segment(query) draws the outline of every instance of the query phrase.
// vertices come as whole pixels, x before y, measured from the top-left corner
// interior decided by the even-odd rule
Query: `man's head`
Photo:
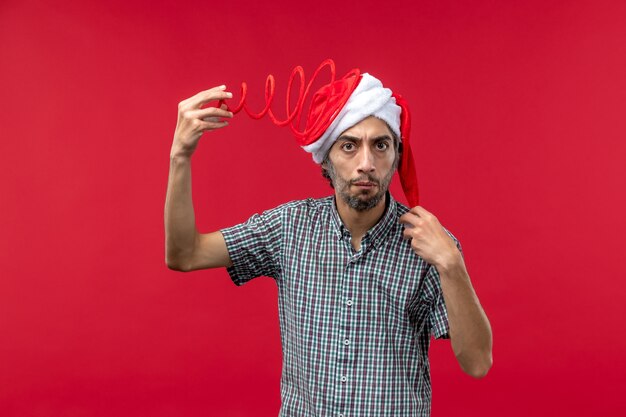
[[[385,121],[376,117],[370,116],[346,130],[337,138],[322,163],[322,175],[329,179],[337,197],[342,199],[348,206],[358,211],[366,211],[376,206],[384,198],[400,158],[400,146],[398,138]]]
[[[401,155],[398,171],[402,188],[411,206],[418,205],[418,191],[414,164],[409,143],[410,129],[410,116],[405,100],[398,94],[393,94],[391,90],[384,87],[379,80],[367,73],[357,75],[357,83],[354,87],[354,75],[350,74],[321,88],[315,93],[307,119],[306,127],[300,141],[304,150],[311,153],[315,162],[319,164],[325,162],[336,141],[346,131],[356,126],[365,119],[373,116],[385,125],[392,135],[398,139],[400,146],[394,146],[395,150],[403,148],[404,152],[397,152]],[[330,179],[329,167],[322,166],[322,174]]]

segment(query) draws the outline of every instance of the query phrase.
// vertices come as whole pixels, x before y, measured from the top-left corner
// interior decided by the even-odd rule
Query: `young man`
[[[273,276],[278,286],[283,365],[281,384],[281,416],[429,416],[431,395],[428,355],[430,337],[449,338],[461,368],[472,377],[484,377],[491,366],[492,335],[489,323],[471,284],[458,241],[440,225],[436,217],[419,205],[410,209],[396,202],[387,189],[398,164],[404,164],[403,184],[412,182],[400,146],[409,144],[401,130],[401,109],[389,90],[368,73],[362,76],[322,133],[304,146],[321,165],[335,192],[332,197],[291,202],[252,217],[245,223],[204,235],[196,230],[191,195],[190,160],[203,133],[223,128],[233,115],[224,105],[219,108],[201,108],[208,102],[232,98],[223,86],[209,89],[181,102],[171,153],[170,173],[165,211],[166,261],[170,268],[183,271],[226,266],[232,279],[239,286],[257,276]]]

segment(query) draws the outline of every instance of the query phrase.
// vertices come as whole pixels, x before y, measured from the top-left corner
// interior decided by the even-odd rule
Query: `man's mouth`
[[[359,182],[355,182],[352,184],[359,187],[370,188],[376,186],[377,184],[373,182],[363,181],[357,181]]]

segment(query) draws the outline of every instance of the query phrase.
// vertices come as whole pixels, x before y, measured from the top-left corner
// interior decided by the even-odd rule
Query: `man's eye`
[[[344,145],[343,143],[342,149],[347,150],[345,151],[350,151],[354,149],[354,144],[350,143],[345,143]]]
[[[379,150],[384,150],[388,149],[389,145],[385,142],[379,142],[376,144],[376,148]]]

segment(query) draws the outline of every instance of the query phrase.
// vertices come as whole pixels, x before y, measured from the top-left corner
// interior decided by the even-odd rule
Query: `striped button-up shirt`
[[[279,315],[283,360],[281,383],[281,417],[337,417],[430,416],[431,395],[428,352],[431,334],[436,338],[448,337],[448,322],[438,271],[414,253],[409,242],[402,238],[403,227],[397,219],[409,210],[387,194],[387,209],[378,223],[363,236],[359,252],[352,248],[350,234],[339,217],[333,197],[291,202],[251,217],[247,222],[222,230],[233,265],[227,270],[235,284],[241,285],[258,276],[273,277],[278,286]],[[461,251],[459,242],[451,235]]]

